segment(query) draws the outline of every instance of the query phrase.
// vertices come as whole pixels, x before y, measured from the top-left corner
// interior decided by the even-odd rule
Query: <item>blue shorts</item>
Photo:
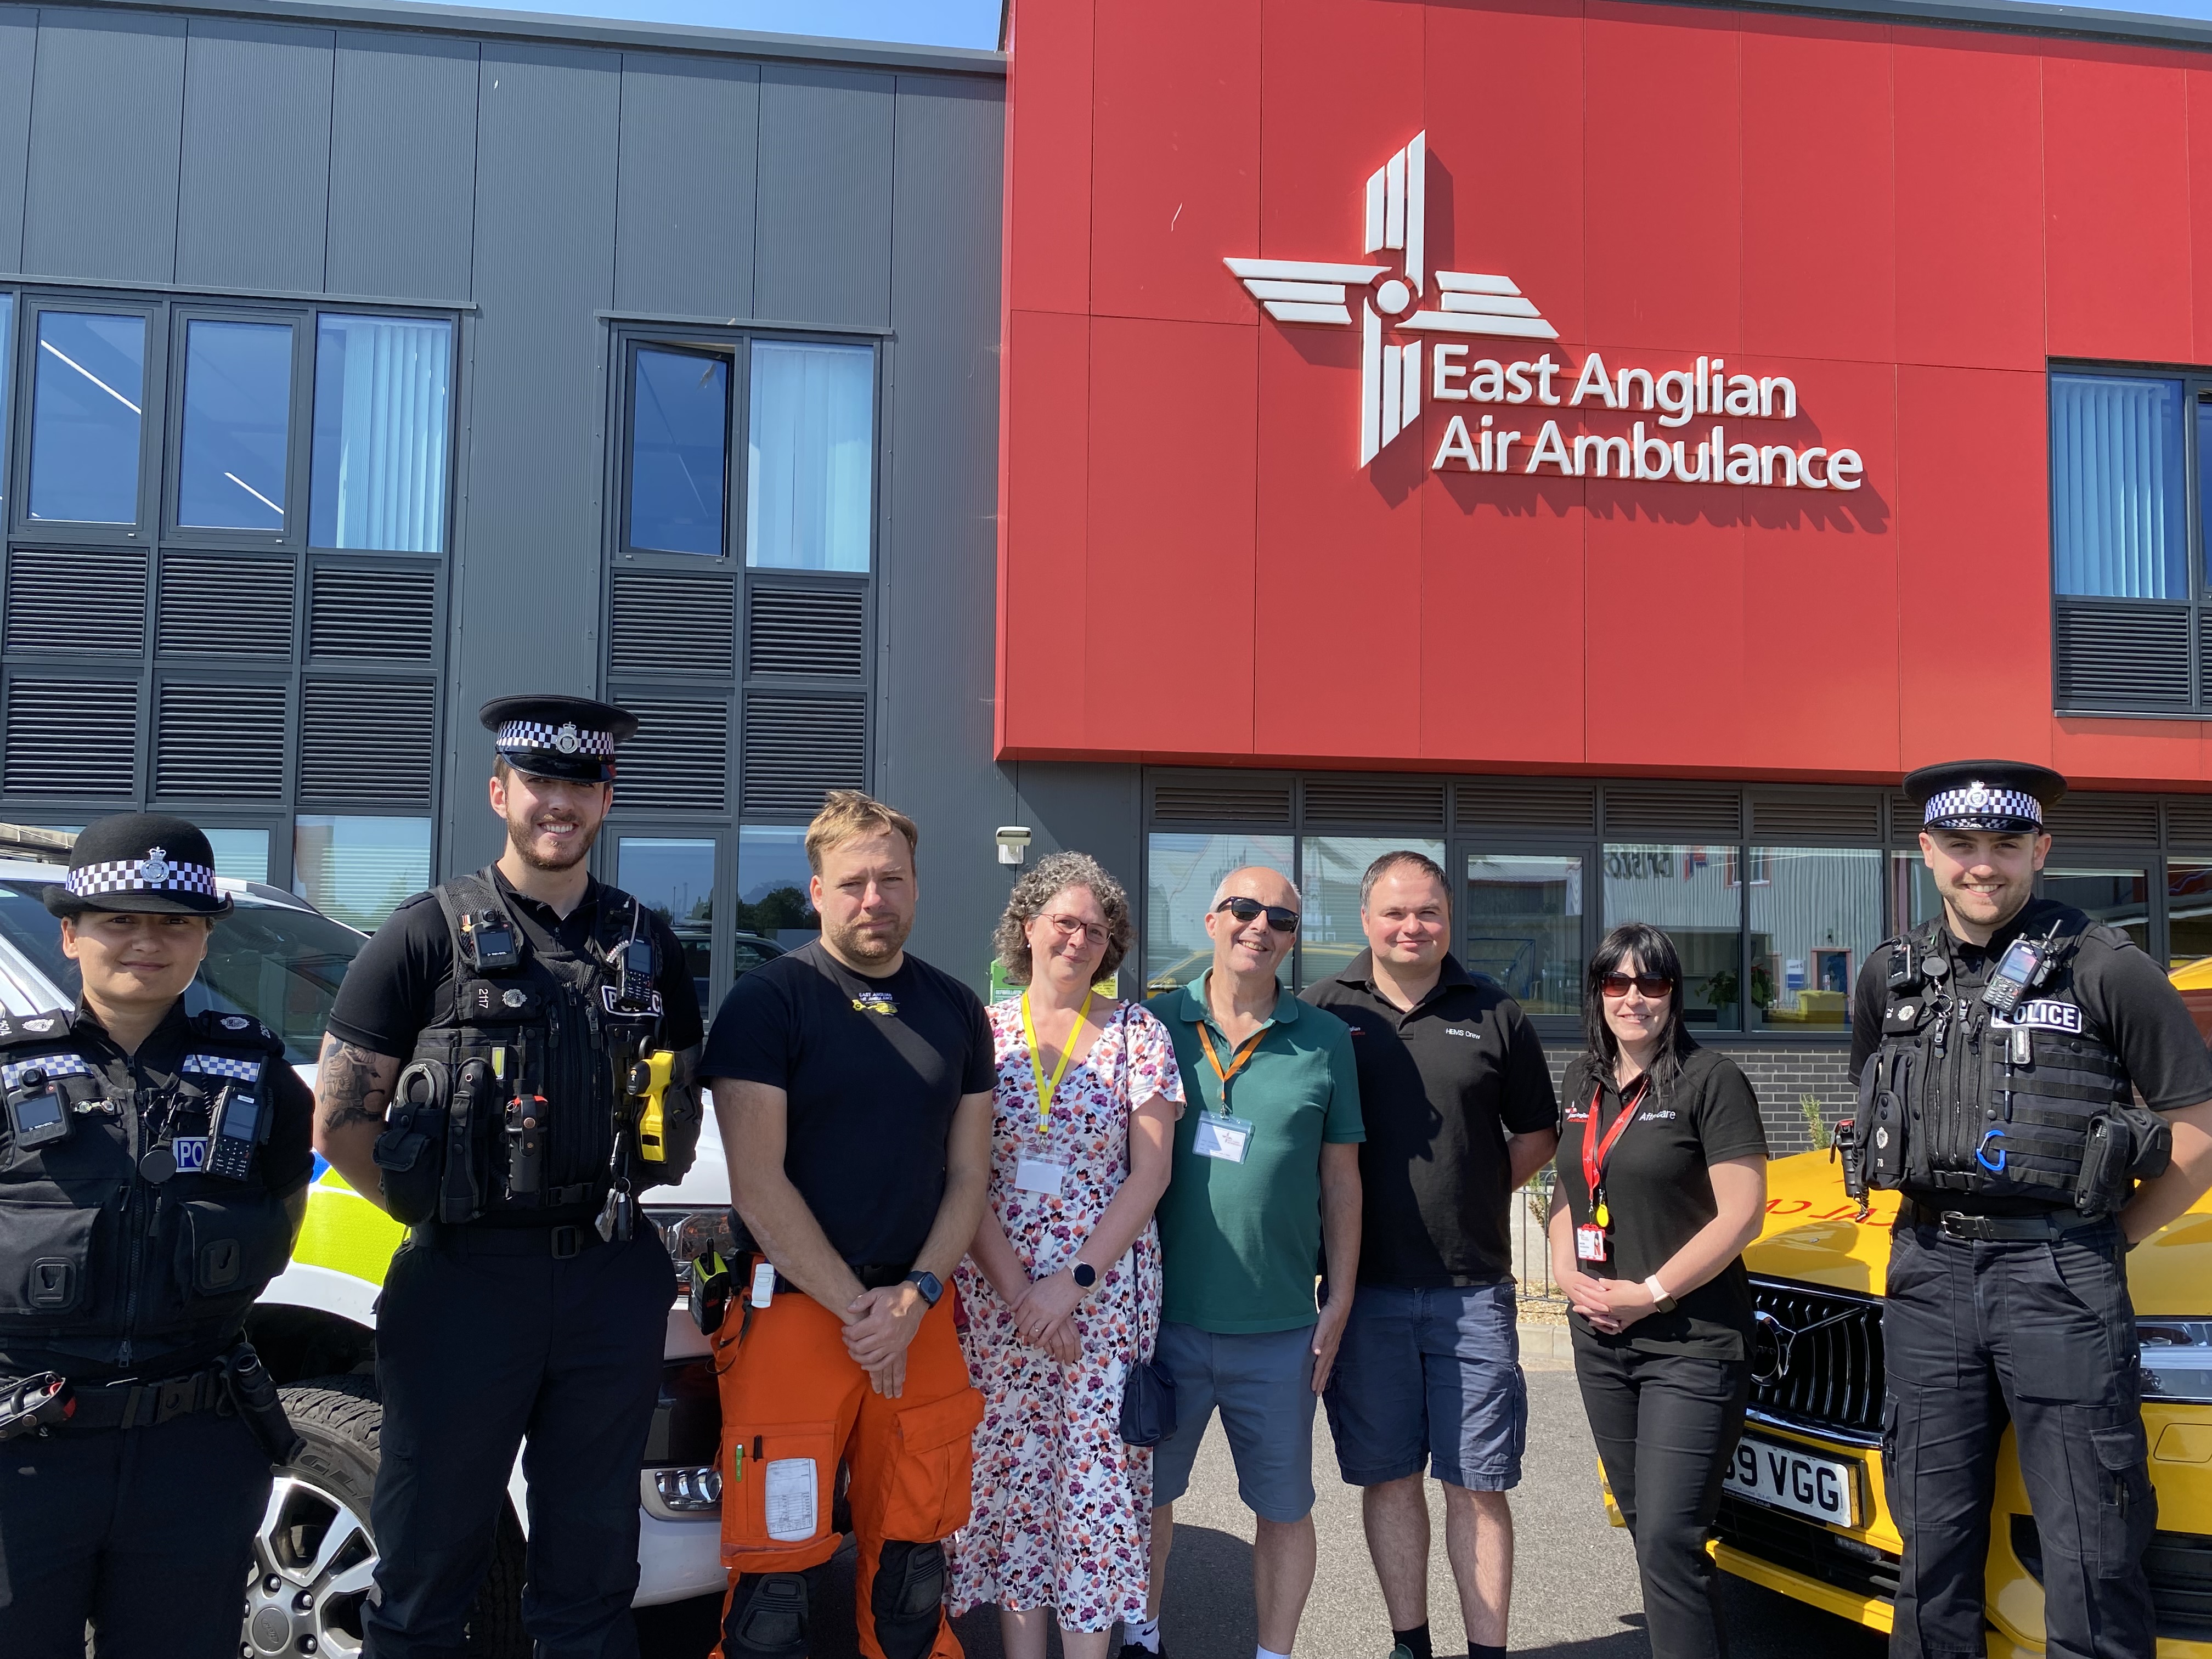
[[[1314,1412],[1312,1327],[1258,1334],[1215,1334],[1189,1324],[1163,1322],[1155,1357],[1174,1382],[1176,1428],[1155,1450],[1152,1501],[1157,1507],[1172,1503],[1185,1492],[1208,1421],[1218,1407],[1236,1468],[1241,1500],[1260,1518],[1288,1525],[1307,1517],[1316,1499],[1311,1469]]]
[[[1363,1285],[1358,1286],[1324,1399],[1343,1480],[1352,1486],[1378,1485],[1420,1473],[1425,1459],[1437,1480],[1473,1491],[1506,1491],[1519,1484],[1527,1426],[1527,1386],[1517,1360],[1516,1287],[1510,1279],[1496,1285],[1415,1289]]]

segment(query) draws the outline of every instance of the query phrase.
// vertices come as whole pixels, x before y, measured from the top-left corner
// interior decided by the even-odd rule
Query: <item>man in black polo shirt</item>
[[[946,1568],[940,1543],[969,1516],[972,1432],[983,1415],[941,1293],[981,1223],[990,1169],[994,1046],[986,1014],[973,990],[903,951],[915,917],[916,830],[910,818],[855,791],[833,791],[805,836],[822,939],[755,969],[736,983],[716,1018],[702,1061],[722,1131],[740,1231],[737,1295],[714,1340],[722,1410],[722,1562],[733,1571],[718,1651],[723,1659],[805,1659],[810,1571],[830,1560],[841,1540],[830,1521],[839,1462],[848,1466],[861,1651],[871,1659],[960,1659],[961,1649],[941,1608]]]
[[[1518,1005],[1492,982],[1471,976],[1449,952],[1450,894],[1445,870],[1419,852],[1395,851],[1376,859],[1363,878],[1362,923],[1370,947],[1341,973],[1307,988],[1305,1000],[1328,1009],[1351,1025],[1368,1134],[1360,1153],[1364,1206],[1358,1292],[1324,1399],[1344,1480],[1362,1487],[1364,1528],[1394,1630],[1394,1659],[1431,1659],[1425,1579],[1431,1535],[1423,1462],[1444,1486],[1448,1540],[1472,1659],[1497,1659],[1504,1654],[1512,1564],[1511,1516],[1504,1493],[1518,1483],[1528,1407],[1519,1365],[1508,1218],[1513,1192],[1553,1154],[1558,1108],[1542,1048]]]

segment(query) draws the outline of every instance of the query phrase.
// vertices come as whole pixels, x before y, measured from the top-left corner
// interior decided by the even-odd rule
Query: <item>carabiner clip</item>
[[[1986,1131],[1975,1152],[1976,1162],[1984,1169],[1994,1174],[2002,1174],[2005,1169],[2007,1152],[2000,1148],[1993,1163],[1989,1159],[1987,1149],[1992,1141],[2001,1139],[2003,1130],[2000,1127],[1993,1127]]]

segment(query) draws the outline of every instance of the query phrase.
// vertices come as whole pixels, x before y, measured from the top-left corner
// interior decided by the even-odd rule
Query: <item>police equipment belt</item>
[[[425,1247],[441,1249],[463,1255],[541,1256],[563,1261],[605,1242],[590,1224],[518,1227],[418,1222],[410,1230],[410,1241]]]
[[[1915,1202],[1907,1202],[1900,1209],[1900,1219],[1910,1224],[1936,1225],[1946,1237],[1962,1241],[1987,1242],[2046,1242],[2110,1224],[2110,1216],[2087,1217],[2058,1211],[2046,1216],[1987,1216],[1953,1211],[1938,1211]]]
[[[65,1405],[56,1425],[81,1429],[149,1427],[227,1403],[222,1364],[219,1362],[188,1373],[155,1380],[124,1379],[101,1383],[70,1383],[63,1393]],[[40,1378],[0,1379],[0,1400],[13,1399],[25,1383],[38,1383]]]

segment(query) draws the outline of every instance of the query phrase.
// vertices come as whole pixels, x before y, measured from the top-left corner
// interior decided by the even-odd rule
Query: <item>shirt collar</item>
[[[180,1053],[187,1039],[185,999],[179,995],[143,1042],[134,1060],[143,1060],[174,1049]],[[119,1056],[123,1052],[84,1000],[79,997],[73,1029],[76,1033],[88,1035]]]
[[[529,907],[532,914],[544,919],[548,926],[557,927],[586,916],[594,911],[603,885],[595,878],[588,875],[584,894],[576,907],[565,918],[556,914],[550,904],[519,891],[495,864],[491,872],[498,890],[505,896],[519,904]]]
[[[1186,1022],[1194,1024],[1203,1021],[1219,1030],[1218,1023],[1213,1019],[1206,989],[1213,969],[1211,966],[1184,987],[1184,1000],[1178,1014]],[[1299,1017],[1301,1002],[1279,983],[1277,999],[1270,1017],[1261,1023],[1261,1029],[1294,1023]]]

